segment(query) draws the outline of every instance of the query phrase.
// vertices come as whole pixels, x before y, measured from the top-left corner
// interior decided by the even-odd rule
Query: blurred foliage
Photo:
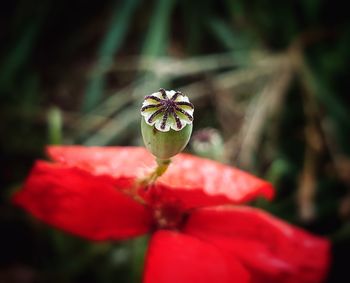
[[[241,167],[273,182],[277,189],[277,198],[272,204],[260,199],[252,204],[268,210],[278,216],[316,233],[331,237],[334,241],[334,261],[328,282],[349,282],[347,264],[350,252],[350,149],[349,145],[350,129],[348,65],[350,53],[350,23],[345,1],[312,0],[306,1],[229,0],[177,1],[173,0],[77,1],[4,1],[0,13],[0,97],[1,103],[0,146],[1,185],[0,206],[0,282],[139,282],[147,239],[120,243],[89,243],[46,227],[10,204],[9,197],[23,180],[35,159],[43,156],[43,146],[48,143],[83,144],[87,145],[140,144],[138,111],[142,97],[161,87],[179,89],[188,95],[196,106],[195,129],[211,127],[220,131],[224,141],[225,162]]]

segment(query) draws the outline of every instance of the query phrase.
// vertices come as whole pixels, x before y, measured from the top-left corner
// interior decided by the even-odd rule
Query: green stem
[[[171,159],[160,159],[156,158],[157,166],[153,172],[142,180],[141,181],[140,183],[144,186],[147,186],[152,184],[161,176],[165,173],[171,162]]]
[[[157,157],[156,162],[157,160],[157,165],[158,165],[155,171],[155,172],[157,176],[158,177],[162,176],[166,171],[169,166],[170,162],[171,164],[171,159],[158,159]]]
[[[139,196],[137,192],[140,187],[140,186],[145,187],[147,187],[151,185],[161,176],[165,173],[171,162],[171,159],[158,159],[157,157],[156,162],[157,162],[157,166],[154,170],[154,171],[144,178],[137,181],[134,186],[132,190],[130,190],[128,194],[132,196],[135,200],[143,204],[146,202]]]

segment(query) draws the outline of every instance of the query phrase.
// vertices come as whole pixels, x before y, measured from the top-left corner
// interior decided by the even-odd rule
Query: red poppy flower
[[[294,282],[303,283],[321,282],[327,271],[329,260],[329,242],[283,222],[257,209],[238,205],[259,195],[269,198],[273,197],[273,190],[270,184],[246,173],[219,163],[185,154],[175,156],[168,170],[152,187],[136,186],[138,178],[146,175],[156,164],[153,157],[142,147],[112,147],[108,148],[71,146],[69,147],[48,147],[48,154],[55,162],[37,161],[22,190],[13,196],[15,203],[21,206],[43,221],[73,234],[93,240],[117,240],[138,236],[151,231],[152,236],[147,254],[143,281],[147,283],[198,282],[236,282]]]

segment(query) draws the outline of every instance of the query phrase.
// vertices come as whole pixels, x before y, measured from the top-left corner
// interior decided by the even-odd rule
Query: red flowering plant
[[[50,146],[46,150],[53,162],[37,161],[22,189],[14,195],[14,202],[41,220],[67,232],[92,240],[121,240],[152,233],[144,268],[144,282],[148,283],[239,282],[265,282],[304,283],[321,282],[326,275],[329,263],[329,241],[286,223],[258,209],[240,205],[260,195],[271,200],[274,190],[269,183],[242,171],[213,161],[186,154],[176,154],[187,144],[192,128],[193,107],[185,96],[177,92],[162,90],[146,98],[141,110],[143,115],[142,130],[146,147],[156,156],[157,160],[143,147],[108,147]],[[186,134],[179,133],[187,128]]]

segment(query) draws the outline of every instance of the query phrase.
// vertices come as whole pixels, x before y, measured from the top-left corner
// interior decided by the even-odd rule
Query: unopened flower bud
[[[219,161],[223,162],[224,154],[224,144],[223,139],[219,131],[213,128],[205,128],[195,132],[192,139],[191,145],[193,150],[197,155]]]
[[[141,108],[142,121],[141,122],[141,131],[146,148],[155,156],[159,159],[169,159],[183,150],[189,141],[192,131],[193,114],[194,110],[193,104],[189,102],[189,98],[180,92],[171,90],[167,91],[160,89],[159,92],[154,93],[145,97],[144,101]]]

